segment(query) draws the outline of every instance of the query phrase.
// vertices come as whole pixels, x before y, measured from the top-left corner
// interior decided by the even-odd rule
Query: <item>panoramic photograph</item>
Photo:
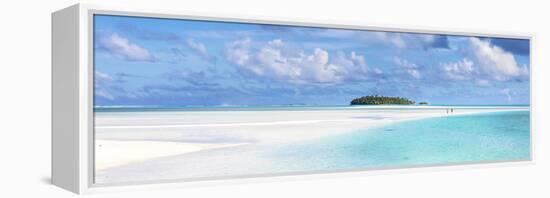
[[[212,21],[103,15],[93,16],[94,122],[94,184],[114,184],[272,176],[453,165],[523,161],[531,160],[530,105],[530,43],[528,39],[330,28]]]

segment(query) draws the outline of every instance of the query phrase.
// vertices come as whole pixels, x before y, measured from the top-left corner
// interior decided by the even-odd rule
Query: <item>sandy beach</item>
[[[453,108],[453,113],[448,113],[446,108],[420,107],[408,109],[388,107],[368,108],[350,108],[343,109],[296,110],[240,111],[204,111],[124,112],[106,112],[96,113],[95,121],[96,179],[96,183],[108,183],[221,176],[244,173],[255,174],[262,174],[265,169],[259,168],[269,166],[269,161],[259,154],[263,150],[294,142],[312,140],[354,131],[403,121],[435,117],[461,115],[474,113],[517,110],[518,108]]]

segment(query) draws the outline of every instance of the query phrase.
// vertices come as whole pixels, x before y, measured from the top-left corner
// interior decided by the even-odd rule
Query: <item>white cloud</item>
[[[110,34],[102,35],[98,37],[98,41],[99,47],[106,50],[113,55],[121,57],[127,60],[134,61],[154,61],[154,57],[150,54],[148,50],[135,44],[129,42],[129,40],[121,36],[116,33],[112,33]]]
[[[528,70],[526,66],[520,67],[517,63],[514,57],[511,53],[505,51],[501,48],[490,44],[489,41],[484,41],[474,37],[470,39],[470,47],[468,52],[468,56],[475,62],[475,65],[479,67],[480,71],[488,75],[495,80],[503,81],[512,78],[526,76],[528,75]]]
[[[398,71],[398,73],[403,71],[404,72],[409,76],[415,79],[419,79],[423,77],[422,76],[419,70],[419,66],[414,63],[408,61],[408,60],[397,58],[399,57],[394,57],[394,59],[393,61],[395,65],[399,66]]]
[[[231,62],[238,65],[238,66],[242,66],[249,62],[250,58],[249,51],[251,44],[251,40],[248,38],[240,40],[238,40],[233,42],[226,45],[225,52],[226,59],[230,62]]]
[[[201,43],[197,42],[190,38],[186,40],[186,42],[187,46],[191,49],[200,57],[209,62],[214,62],[216,61],[216,57],[210,54],[207,49],[205,45]]]
[[[527,77],[529,72],[527,66],[519,66],[515,59],[514,55],[504,50],[497,46],[491,45],[489,41],[485,41],[478,38],[473,37],[468,40],[468,46],[465,50],[465,58],[462,60],[454,62],[441,63],[440,68],[446,77],[451,80],[473,80],[478,85],[483,86],[487,86],[491,84],[491,81],[505,81],[515,79],[521,79]]]
[[[376,35],[377,39],[388,42],[394,46],[398,48],[405,48],[407,47],[407,43],[402,35],[403,34],[395,33],[378,32],[374,32],[373,35]]]
[[[110,93],[106,90],[102,89],[97,89],[94,91],[94,95],[97,96],[104,98],[104,99],[113,100],[116,98]]]
[[[474,67],[473,62],[468,59],[464,58],[463,60],[455,62],[441,63],[441,67],[446,77],[452,80],[469,80],[473,78],[475,73],[476,72]]]
[[[333,64],[338,65],[338,73],[342,78],[342,80],[348,80],[352,81],[357,80],[365,80],[369,78],[373,75],[377,75],[382,73],[382,71],[378,69],[372,69],[367,66],[364,55],[359,55],[354,51],[350,52],[349,55],[341,51],[336,54],[335,60],[334,58]]]
[[[316,48],[310,53],[302,49],[297,49],[279,39],[276,39],[253,47],[251,39],[244,39],[235,41],[226,45],[226,59],[237,66],[240,72],[268,79],[293,83],[337,83],[348,80],[365,79],[369,74],[374,72],[369,69],[366,64],[363,56],[358,55],[355,51],[347,55],[341,52],[331,58],[330,54],[327,51],[320,48]]]
[[[104,73],[103,73],[99,71],[95,71],[95,74],[94,79],[96,83],[102,83],[106,82],[113,81],[113,77],[111,75]]]
[[[329,56],[328,52],[320,48],[316,48],[312,54],[300,57],[291,62],[292,67],[293,67],[291,71],[295,71],[296,74],[295,79],[310,82],[330,83],[339,81],[337,74],[339,67],[340,66],[329,63]]]
[[[99,71],[95,71],[94,76],[94,95],[97,96],[104,98],[104,99],[113,100],[115,99],[114,95],[109,92],[108,88],[109,84],[113,81],[113,77],[110,75]]]
[[[206,47],[201,43],[198,43],[193,40],[194,39],[188,39],[187,42],[188,46],[189,46],[193,49],[200,53],[201,54],[208,54]]]

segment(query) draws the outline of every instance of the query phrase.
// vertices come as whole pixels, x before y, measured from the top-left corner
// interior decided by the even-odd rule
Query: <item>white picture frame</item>
[[[534,135],[535,129],[533,113],[536,109],[533,102],[533,78],[530,79],[530,115],[531,160],[493,163],[437,166],[425,166],[406,168],[340,172],[329,172],[321,174],[303,175],[291,175],[284,177],[220,178],[220,180],[196,181],[189,182],[185,180],[166,183],[138,183],[139,185],[114,186],[110,185],[95,185],[93,179],[94,175],[93,92],[93,43],[92,36],[93,14],[100,14],[153,17],[179,19],[196,19],[216,21],[273,24],[366,30],[393,31],[415,33],[449,34],[454,35],[529,39],[531,50],[530,60],[531,65],[536,65],[533,61],[534,34],[521,33],[497,33],[486,31],[454,30],[453,29],[382,26],[368,26],[358,23],[343,23],[335,21],[325,21],[298,19],[280,19],[282,18],[210,14],[174,11],[153,11],[136,9],[103,7],[95,5],[79,4],[52,13],[52,184],[78,194],[111,191],[153,188],[177,188],[200,185],[212,185],[232,183],[245,183],[263,181],[276,181],[292,179],[311,179],[357,175],[365,175],[459,169],[470,168],[511,166],[531,164],[535,163]],[[533,66],[528,72],[533,73]]]

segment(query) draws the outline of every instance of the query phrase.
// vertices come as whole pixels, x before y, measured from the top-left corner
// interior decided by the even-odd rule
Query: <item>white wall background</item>
[[[523,32],[536,34],[532,68],[534,118],[535,124],[533,129],[536,134],[536,165],[526,166],[474,169],[451,171],[440,171],[372,176],[354,176],[308,180],[295,180],[280,182],[254,183],[185,189],[163,190],[102,194],[97,197],[301,197],[512,197],[550,197],[550,157],[549,128],[549,100],[550,72],[548,68],[550,61],[550,26],[548,22],[550,11],[544,1],[525,0],[519,1],[500,1],[458,0],[445,2],[436,0],[389,0],[372,2],[347,0],[322,1],[274,0],[269,1],[247,0],[216,1],[212,0],[117,0],[108,2],[97,0],[82,2],[121,6],[130,5],[137,8],[191,11],[211,13],[245,14],[253,16],[267,16],[338,21],[367,25],[390,25],[504,32]],[[78,2],[70,0],[30,1],[3,1],[0,10],[0,146],[0,197],[70,197],[74,195],[49,184],[50,164],[50,13]]]

